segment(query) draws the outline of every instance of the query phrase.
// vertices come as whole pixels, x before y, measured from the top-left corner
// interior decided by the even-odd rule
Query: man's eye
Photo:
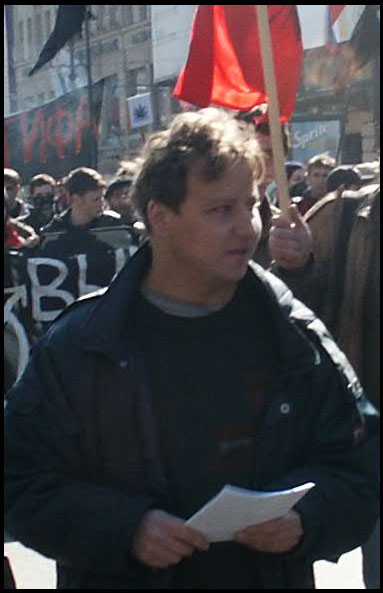
[[[230,213],[232,210],[232,205],[226,204],[228,205],[222,205],[215,207],[210,210],[210,212],[222,214]]]

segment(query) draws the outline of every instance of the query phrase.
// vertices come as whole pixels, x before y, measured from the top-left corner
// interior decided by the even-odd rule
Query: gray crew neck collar
[[[171,298],[155,291],[145,288],[141,288],[141,294],[146,300],[166,314],[179,317],[192,318],[204,317],[221,310],[224,306],[214,306],[208,307],[186,302]]]

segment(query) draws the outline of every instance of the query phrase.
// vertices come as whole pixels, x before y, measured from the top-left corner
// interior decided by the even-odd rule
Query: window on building
[[[24,21],[20,21],[18,24],[18,42],[17,46],[18,50],[18,56],[21,62],[25,59],[25,48],[24,27]]]
[[[97,14],[98,31],[101,33],[106,31],[106,21],[105,6],[103,5],[98,5],[98,16]]]
[[[110,5],[109,7],[109,11],[110,29],[114,29],[118,27],[118,6],[116,5]]]
[[[44,18],[45,16],[45,36],[46,40],[47,40],[52,32],[51,21],[51,14],[50,10],[46,10],[45,13]]]
[[[94,36],[97,35],[99,29],[98,20],[98,14],[97,9],[95,5],[93,5],[89,8],[91,8],[91,13],[93,17],[89,21],[89,28],[90,36]]]
[[[128,96],[134,96],[138,91],[142,92],[146,92],[146,88],[148,83],[147,76],[147,71],[144,67],[133,69],[128,71],[126,75],[127,77],[127,86]]]
[[[148,19],[148,5],[140,5],[139,10],[139,12],[140,20],[143,21]]]
[[[122,18],[124,25],[129,25],[133,24],[133,5],[123,5],[122,8]]]
[[[27,38],[28,50],[29,54],[28,56],[29,58],[33,56],[33,35],[32,22],[32,18],[28,18],[27,21]]]
[[[38,53],[41,51],[43,44],[43,39],[42,22],[42,18],[41,14],[36,14],[35,17],[35,45],[36,53]]]

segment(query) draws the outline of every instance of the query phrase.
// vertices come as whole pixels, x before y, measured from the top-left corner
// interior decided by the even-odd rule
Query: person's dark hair
[[[70,172],[68,176],[64,179],[64,184],[70,196],[71,195],[76,194],[83,195],[89,191],[93,191],[105,187],[106,183],[100,174],[96,171],[92,169],[84,167],[80,167]]]
[[[40,187],[44,185],[51,185],[53,190],[54,190],[56,186],[56,182],[54,178],[51,176],[47,174],[38,174],[33,177],[30,181],[29,186],[29,191],[30,195],[33,195],[34,189],[38,187]]]
[[[362,184],[362,179],[359,173],[352,168],[354,167],[344,166],[340,166],[331,171],[327,179],[327,191],[330,192],[337,190],[340,186],[344,185],[344,189],[350,189],[351,186],[355,185],[359,189]]]
[[[289,127],[287,123],[282,123],[281,126],[283,147],[285,156],[287,156],[291,147],[291,140],[290,136]],[[268,120],[265,120],[255,124],[255,133],[262,134],[266,136],[271,136],[270,128]]]
[[[305,167],[302,162],[293,161],[289,161],[285,163],[285,167],[287,178],[289,181],[291,177],[294,172],[301,169],[305,171]]]
[[[20,185],[21,183],[21,179],[19,174],[17,171],[10,168],[4,168],[4,182],[9,183],[11,183],[15,185]]]
[[[185,198],[187,189],[187,174],[195,163],[201,163],[200,174],[202,179],[207,182],[216,180],[232,166],[238,162],[245,160],[253,172],[255,183],[260,183],[264,172],[264,162],[259,145],[254,136],[254,128],[248,124],[239,121],[232,115],[220,109],[210,107],[194,112],[183,113],[176,116],[167,130],[154,133],[148,140],[142,151],[141,167],[132,187],[132,202],[145,223],[146,228],[150,231],[150,225],[147,218],[147,206],[152,199],[164,204],[177,213]]]
[[[114,192],[120,189],[124,188],[128,188],[132,186],[133,180],[127,176],[121,176],[111,181],[107,187],[104,198],[106,199],[104,200],[109,200],[112,196]]]

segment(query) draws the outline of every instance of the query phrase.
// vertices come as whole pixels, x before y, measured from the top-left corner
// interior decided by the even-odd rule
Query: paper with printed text
[[[251,525],[255,525],[284,515],[289,512],[298,501],[316,485],[312,482],[307,483],[287,490],[267,492],[250,490],[226,484],[219,493],[190,518],[185,523],[202,533],[209,542],[216,542],[232,540],[236,532]]]

